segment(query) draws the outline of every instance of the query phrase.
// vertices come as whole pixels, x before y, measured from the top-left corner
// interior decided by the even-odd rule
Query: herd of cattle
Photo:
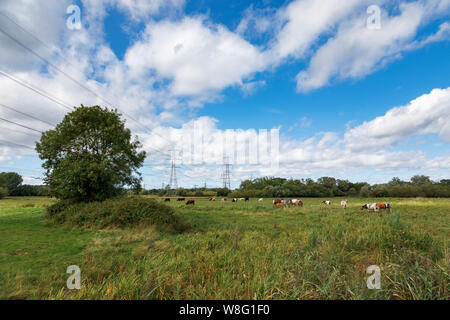
[[[280,208],[281,207],[287,207],[296,206],[303,207],[303,201],[299,199],[285,199],[282,198],[278,199],[274,199],[272,202],[274,207]],[[390,212],[392,207],[390,203],[384,202],[379,202],[375,203],[370,203],[364,204],[361,208],[361,210],[365,210],[369,211],[372,210],[377,213],[380,209],[384,209]],[[248,197],[244,198],[232,198],[231,202],[245,201],[249,201]],[[348,205],[348,200],[342,200],[340,204],[343,209],[346,209]],[[194,205],[196,201],[191,199],[186,201],[185,205]],[[327,206],[331,206],[331,201],[327,200],[321,202]],[[183,197],[179,197],[176,201],[184,201],[187,200]],[[227,202],[227,198],[222,198],[221,201],[223,203]],[[164,201],[166,202],[170,202],[171,198],[165,198]],[[257,202],[263,202],[264,198],[259,198]],[[208,200],[211,201],[216,201],[216,198],[213,197]]]

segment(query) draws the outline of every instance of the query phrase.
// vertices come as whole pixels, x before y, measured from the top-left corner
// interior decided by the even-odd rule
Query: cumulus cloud
[[[134,20],[138,20],[146,18],[150,15],[158,14],[165,9],[169,9],[178,10],[182,9],[185,4],[185,0],[116,0],[112,2],[114,2],[116,6],[125,11],[129,13]]]
[[[335,0],[326,0],[322,1],[308,0],[297,0],[291,2],[285,7],[281,8],[277,14],[278,24],[282,26],[276,36],[270,49],[270,53],[275,61],[289,57],[300,58],[304,58],[309,49],[316,43],[323,34],[332,33],[335,26],[351,13],[355,10],[363,8],[367,5],[368,1],[354,0],[343,1]],[[376,3],[379,1],[371,1]]]
[[[141,40],[135,43],[126,53],[126,64],[133,76],[140,77],[155,70],[159,77],[171,80],[170,89],[171,93],[176,96],[202,96],[212,94],[216,94],[226,87],[236,85],[242,85],[244,79],[251,76],[257,71],[262,71],[266,65],[265,58],[258,48],[243,39],[238,35],[232,32],[222,25],[212,25],[199,16],[195,18],[185,18],[178,22],[164,21],[148,25]]]
[[[367,16],[365,11],[360,11],[360,13],[349,17],[337,25],[337,32],[323,45],[315,52],[310,60],[308,68],[297,75],[297,89],[302,92],[307,92],[328,85],[334,80],[340,81],[349,78],[360,78],[369,74],[391,62],[401,57],[402,52],[418,48],[430,43],[441,40],[448,35],[448,25],[444,22],[438,32],[419,43],[414,43],[414,38],[418,32],[420,26],[426,23],[435,16],[443,12],[448,6],[448,0],[430,1],[400,2],[399,7],[400,14],[394,15],[389,15],[386,10],[382,10],[380,29],[366,28],[366,22]]]
[[[368,150],[384,148],[388,148],[401,141],[411,136],[431,133],[438,134],[441,139],[445,142],[450,143],[450,88],[444,89],[436,89],[413,100],[408,105],[391,109],[386,114],[347,131],[345,134],[345,142],[348,147],[354,149],[364,149]]]

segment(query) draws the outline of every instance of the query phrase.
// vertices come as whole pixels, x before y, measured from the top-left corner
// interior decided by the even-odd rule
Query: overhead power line
[[[58,101],[59,99],[53,97],[48,93],[43,90],[32,85],[23,80],[16,77],[2,70],[0,70],[0,74],[8,78],[22,86],[23,86],[48,99],[61,106],[71,111],[74,109],[70,105],[60,101]]]
[[[6,31],[0,28],[0,32],[2,33],[14,42],[29,52],[36,56],[47,64],[55,69],[82,88],[83,88],[101,100],[106,103],[111,107],[114,107],[114,104],[110,102],[97,93],[93,90],[83,84],[66,72],[61,69],[57,66],[23,43]],[[129,115],[119,108],[115,107],[119,110],[127,117],[134,121],[146,130],[159,136],[170,143],[172,142],[167,139],[148,128],[140,122],[133,117]]]
[[[35,150],[34,148],[24,145],[15,143],[13,142],[6,141],[4,140],[0,140],[0,144],[8,146],[12,146],[10,145],[17,146],[23,148],[34,150]]]
[[[29,132],[27,132],[10,128],[10,127],[5,126],[1,126],[2,129],[6,131],[13,132],[14,132],[27,135],[31,137],[35,138],[37,137],[37,133]]]
[[[0,120],[16,125],[27,129],[30,130],[35,131],[39,133],[43,133],[42,131],[34,129],[30,127],[20,124],[16,122],[5,119],[0,117]]]
[[[15,112],[23,115],[33,119],[44,123],[54,127],[56,125],[46,121],[38,118],[29,114],[18,110],[14,108],[1,103],[0,102],[0,107],[2,107],[11,110]]]
[[[0,27],[0,32],[2,33],[11,40],[24,49],[34,55],[53,68],[62,74],[82,88],[86,90],[113,108],[114,104],[109,101],[90,88],[80,82],[68,73],[64,71],[34,50]],[[52,97],[50,94],[41,89],[34,87],[30,84],[11,75],[4,71],[0,70],[1,74],[9,78],[19,84],[47,98],[61,106],[69,110],[73,110],[73,107],[66,103],[59,101],[60,99]],[[130,115],[126,113],[118,107],[115,107],[127,117],[141,126],[144,130],[156,135],[170,143],[172,146],[172,142],[140,122]],[[49,46],[35,35],[5,14],[2,14],[23,31],[29,34],[38,41],[50,50],[52,50]],[[157,149],[147,146],[147,148],[167,156],[171,156],[169,154]],[[69,64],[73,66],[64,56],[58,52],[56,53]]]

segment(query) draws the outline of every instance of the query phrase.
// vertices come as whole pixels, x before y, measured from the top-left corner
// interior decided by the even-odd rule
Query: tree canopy
[[[410,182],[395,177],[389,182],[385,184],[377,184],[371,185],[366,182],[358,182],[354,183],[347,180],[337,179],[330,177],[324,177],[318,178],[316,182],[310,178],[306,179],[289,179],[274,177],[264,177],[242,181],[240,188],[231,192],[230,196],[237,197],[319,197],[346,196],[379,197],[450,197],[450,179],[444,179],[439,182],[434,182],[427,176],[413,176]]]
[[[112,110],[98,106],[89,107],[81,105],[72,112],[66,114],[62,122],[57,125],[55,129],[44,132],[41,137],[40,141],[36,143],[36,151],[44,162],[42,166],[46,169],[45,180],[50,189],[50,193],[60,199],[71,199],[84,202],[95,201],[101,201],[118,195],[125,186],[137,187],[141,181],[140,174],[136,171],[143,163],[146,155],[145,151],[138,151],[142,146],[136,137],[132,142],[131,131],[125,127],[125,121],[121,119],[117,110]]]
[[[20,186],[23,180],[21,176],[18,173],[14,172],[1,172],[0,175],[0,187],[6,188],[7,189],[9,193],[11,193]]]

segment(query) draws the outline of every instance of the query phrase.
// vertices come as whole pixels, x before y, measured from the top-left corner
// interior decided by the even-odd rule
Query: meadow
[[[178,234],[166,233],[152,226],[140,226],[122,229],[83,229],[49,223],[45,217],[45,207],[53,203],[53,199],[41,197],[11,197],[0,200],[0,299],[449,299],[449,261],[448,242],[450,230],[450,199],[376,199],[390,202],[393,208],[392,212],[369,213],[360,209],[361,205],[372,200],[360,198],[349,198],[349,207],[345,210],[340,207],[340,199],[334,197],[331,208],[324,208],[320,198],[305,198],[303,208],[273,208],[271,198],[258,203],[256,199],[234,203],[209,202],[206,198],[196,198],[196,206],[188,206],[173,200],[169,204],[192,226],[188,231]],[[377,264],[381,270],[381,289],[369,290],[366,284],[366,267]],[[68,265],[78,265],[81,270],[81,290],[66,289]]]

